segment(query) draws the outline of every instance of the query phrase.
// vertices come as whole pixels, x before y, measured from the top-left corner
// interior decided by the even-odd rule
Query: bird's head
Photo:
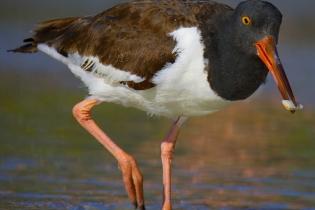
[[[265,69],[271,73],[276,83],[283,98],[283,104],[287,110],[294,112],[303,107],[297,103],[289,82],[278,55],[276,46],[278,42],[279,31],[282,20],[282,14],[275,6],[268,2],[259,0],[247,0],[238,5],[233,15],[234,34],[233,37],[235,38],[234,43],[236,43],[241,50],[250,55],[258,56],[259,60],[264,64]]]

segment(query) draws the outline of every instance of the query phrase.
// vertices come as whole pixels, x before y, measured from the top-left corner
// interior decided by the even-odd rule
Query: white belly
[[[76,54],[70,55],[67,59],[55,51],[55,49],[51,48],[46,45],[39,45],[38,49],[67,64],[71,71],[85,83],[89,90],[90,95],[102,101],[115,103],[130,107],[135,107],[144,111],[151,115],[157,115],[169,117],[185,116],[187,117],[205,115],[217,111],[229,103],[220,97],[211,89],[207,79],[207,73],[204,68],[208,61],[204,59],[204,49],[198,29],[194,28],[182,28],[177,30],[170,34],[177,42],[175,50],[178,55],[175,63],[166,66],[154,76],[152,81],[157,85],[153,88],[141,91],[134,90],[119,83],[121,81],[127,81],[142,82],[143,78],[131,74],[125,71],[118,70],[111,66],[107,66],[100,63],[98,58],[93,57],[89,58],[97,64],[92,72],[86,72],[79,65],[88,58]]]

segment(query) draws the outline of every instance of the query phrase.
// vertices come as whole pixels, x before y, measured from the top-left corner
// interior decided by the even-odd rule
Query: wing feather
[[[211,1],[192,1],[178,0],[168,1],[164,0],[160,1],[154,0],[140,0],[118,5],[95,16],[81,17],[75,17],[51,20],[40,23],[34,31],[33,37],[25,40],[27,44],[13,51],[18,52],[36,52],[38,44],[45,44],[55,49],[60,54],[65,57],[71,54],[77,53],[82,57],[95,57],[104,65],[111,65],[116,68],[146,79],[140,85],[129,82],[126,84],[137,89],[145,89],[155,86],[151,82],[151,80],[158,70],[171,63],[174,63],[177,55],[173,50],[176,45],[176,41],[168,34],[181,27],[188,27],[197,26],[204,18],[204,14],[211,12],[215,3]],[[80,67],[87,71],[92,71],[94,64],[84,60]]]

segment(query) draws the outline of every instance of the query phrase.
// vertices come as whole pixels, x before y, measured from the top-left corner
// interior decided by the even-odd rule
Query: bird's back
[[[66,57],[69,54],[77,53],[83,56],[98,56],[100,60],[103,64],[111,64],[116,68],[128,71],[139,76],[151,79],[155,73],[168,63],[173,63],[177,57],[173,52],[176,43],[168,34],[180,27],[190,27],[199,25],[206,16],[210,16],[220,9],[228,9],[224,4],[220,7],[212,1],[203,0],[195,1],[180,0],[168,1],[164,0],[160,1],[152,0],[137,0],[131,2],[120,4],[109,9],[95,16],[81,17],[75,17],[51,20],[46,21],[39,24],[34,31],[33,37],[25,40],[27,44],[15,50],[21,52],[37,52],[37,46],[40,44],[46,44],[54,48],[62,55]]]
[[[67,64],[75,75],[80,77],[89,88],[91,95],[101,95],[105,100],[129,106],[135,106],[153,114],[170,115],[185,114],[186,110],[195,111],[189,115],[198,115],[212,111],[212,107],[208,110],[209,97],[218,98],[211,91],[204,70],[204,60],[199,27],[214,15],[224,11],[232,10],[228,6],[210,1],[193,1],[177,0],[171,1],[139,0],[120,4],[94,16],[68,18],[51,20],[40,23],[34,31],[33,37],[25,40],[27,44],[13,51],[18,52],[37,52],[38,49]],[[179,41],[187,40],[192,43],[188,44],[190,49],[178,49]],[[133,91],[148,90],[157,86],[155,95],[137,92]],[[198,83],[204,91],[200,90],[196,87],[187,87],[187,81]],[[164,78],[160,76],[165,67],[169,69]],[[189,67],[192,62],[198,64]],[[112,95],[114,99],[108,97],[108,93]],[[177,31],[181,28],[188,30]],[[197,109],[202,105],[202,110]],[[177,70],[180,65],[181,71]],[[171,33],[178,31],[175,35]],[[169,85],[175,83],[179,85]],[[196,93],[192,90],[200,91]],[[193,104],[189,104],[192,100]]]

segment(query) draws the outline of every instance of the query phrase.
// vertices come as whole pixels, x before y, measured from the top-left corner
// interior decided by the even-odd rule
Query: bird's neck
[[[232,101],[245,99],[252,95],[259,87],[260,85],[264,83],[268,73],[262,63],[256,55],[244,51],[236,44],[238,43],[235,37],[235,31],[233,31],[233,27],[229,21],[231,17],[231,13],[226,13],[226,14],[217,18],[212,18],[210,25],[203,28],[201,28],[205,47],[205,52],[204,54],[205,58],[209,60],[207,68],[208,74],[208,80],[211,87],[219,96]]]

